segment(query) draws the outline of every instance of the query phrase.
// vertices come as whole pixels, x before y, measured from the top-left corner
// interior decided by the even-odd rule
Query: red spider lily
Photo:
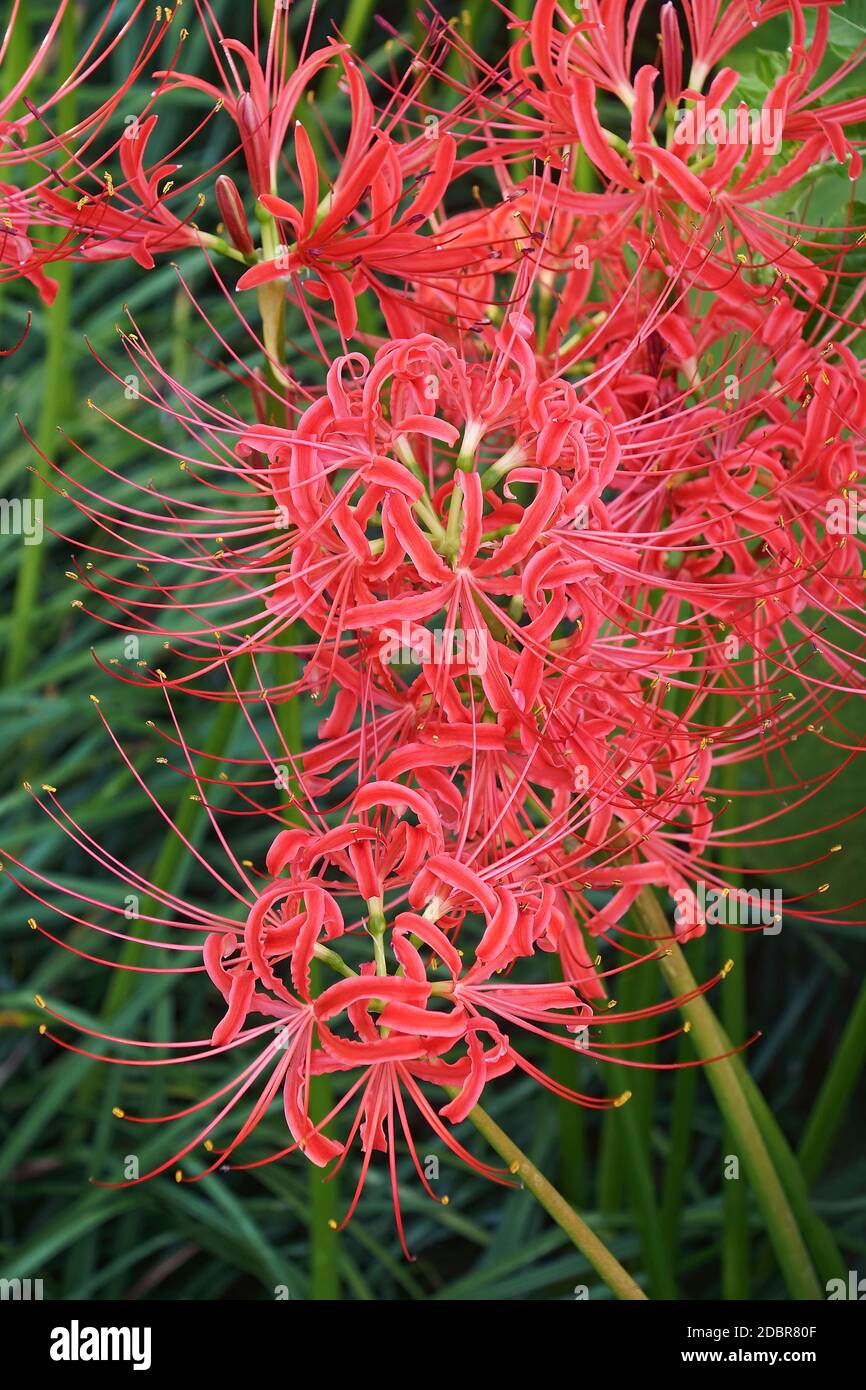
[[[155,72],[161,98],[183,88],[210,97],[235,125],[253,199],[273,219],[262,234],[262,253],[256,251],[242,196],[234,180],[221,173],[214,184],[216,201],[234,249],[192,221],[214,171],[201,172],[192,182],[178,185],[175,177],[181,166],[173,158],[148,166],[146,150],[158,117],[139,116],[118,143],[122,176],[93,184],[93,165],[82,164],[79,174],[64,173],[63,190],[43,188],[40,203],[75,237],[85,258],[102,260],[130,256],[145,268],[152,268],[155,254],[198,244],[231,254],[251,265],[237,283],[241,290],[285,280],[303,304],[310,295],[331,300],[343,337],[352,338],[357,326],[356,296],[368,286],[383,300],[395,293],[382,282],[382,275],[402,281],[447,273],[460,267],[464,256],[438,237],[423,237],[418,229],[432,217],[449,183],[456,148],[444,121],[405,143],[393,135],[411,104],[417,83],[410,84],[384,115],[375,112],[361,72],[342,45],[331,44],[302,58],[290,69],[286,10],[276,7],[264,51],[251,47],[223,35],[209,5],[197,5],[198,17],[206,29],[217,80],[206,80],[175,67]],[[320,196],[328,172],[320,168],[311,138],[295,113],[312,79],[337,60],[342,65],[351,108],[351,128],[335,182]],[[287,134],[292,123],[299,206],[278,193],[279,176],[285,171]],[[194,211],[180,218],[172,209],[177,199],[197,188]]]
[[[176,251],[199,243],[198,229],[191,221],[178,218],[166,204],[160,188],[170,184],[180,165],[173,162],[162,162],[148,171],[145,166],[147,145],[155,129],[157,117],[153,114],[138,122],[118,145],[123,184],[119,189],[113,181],[95,197],[83,193],[74,203],[49,188],[42,193],[43,200],[63,225],[68,226],[80,246],[80,254],[87,260],[101,260],[129,256],[144,269],[153,269],[156,254]]]
[[[581,398],[566,379],[541,375],[544,362],[531,348],[531,318],[491,334],[474,361],[428,335],[383,347],[372,364],[360,354],[336,360],[323,396],[297,414],[294,428],[243,424],[195,399],[168,376],[138,337],[125,340],[145,384],[141,398],[170,413],[198,444],[198,455],[177,454],[184,469],[207,488],[200,504],[138,488],[139,506],[107,504],[65,472],[62,481],[87,516],[148,569],[179,560],[193,582],[182,588],[190,641],[199,652],[274,648],[298,619],[318,632],[317,665],[352,683],[351,652],[377,653],[383,689],[394,684],[380,662],[388,634],[407,626],[411,642],[440,611],[447,629],[483,636],[487,665],[482,684],[496,711],[529,711],[544,669],[567,670],[591,651],[616,671],[643,669],[649,682],[690,666],[701,651],[718,668],[729,629],[780,643],[779,670],[793,667],[781,654],[803,604],[832,612],[857,597],[859,536],[842,548],[826,523],[829,505],[857,472],[856,431],[865,398],[848,350],[791,336],[804,320],[780,297],[769,315],[726,299],[692,320],[682,303],[640,342],[617,336],[615,313],[597,334],[596,365],[586,372]],[[171,580],[126,582],[113,596],[123,622],[170,637],[158,616],[174,592]],[[693,610],[702,633],[692,655],[672,649],[683,602]],[[644,364],[653,334],[668,362],[666,389]],[[710,362],[719,334],[739,322],[740,346]],[[690,401],[675,379],[683,361],[703,379]],[[80,575],[96,595],[104,575],[93,566]],[[635,619],[655,592],[646,637]],[[380,536],[372,545],[362,534],[372,521]],[[199,677],[212,663],[199,656]]]
[[[846,165],[852,180],[863,167],[856,127],[866,112],[864,98],[828,102],[825,97],[863,61],[864,44],[829,79],[811,87],[827,50],[831,6],[819,0],[813,6],[782,0],[755,7],[746,0],[705,5],[683,0],[682,11],[692,51],[692,66],[683,86],[682,26],[673,3],[662,6],[661,69],[645,64],[632,76],[634,44],[643,3],[628,8],[618,0],[590,0],[578,20],[565,16],[557,0],[543,0],[510,51],[512,82],[505,87],[506,105],[483,83],[477,97],[490,112],[496,156],[513,161],[527,149],[526,130],[533,134],[530,149],[560,169],[561,177],[529,180],[535,195],[553,208],[606,213],[618,227],[669,236],[671,222],[697,239],[701,252],[735,274],[739,260],[773,268],[807,293],[820,294],[826,283],[820,266],[796,248],[803,229],[787,222],[766,205],[779,194],[793,188],[817,162],[830,158]],[[757,120],[743,102],[730,106],[740,75],[722,60],[748,33],[783,12],[791,16],[792,33],[787,70],[777,78]],[[598,90],[621,101],[631,134],[627,142],[602,125],[595,104]],[[599,191],[576,192],[568,179],[577,150],[589,160],[603,186]],[[452,39],[466,61],[485,73],[487,66],[456,33]],[[807,38],[806,9],[815,9],[814,32]],[[487,149],[469,158],[469,165],[491,158]],[[829,247],[822,262],[834,264]],[[711,72],[715,74],[705,94],[703,88]],[[519,97],[521,116],[511,110]]]
[[[50,1036],[75,1052],[131,1066],[175,1065],[215,1058],[252,1044],[257,1053],[232,1080],[193,1106],[161,1119],[181,1120],[215,1104],[217,1113],[173,1155],[135,1182],[172,1168],[201,1143],[213,1150],[212,1135],[223,1121],[239,1126],[205,1171],[223,1165],[254,1132],[280,1091],[292,1142],[278,1153],[239,1166],[257,1166],[298,1148],[321,1167],[347,1151],[360,1131],[364,1157],[352,1214],[374,1150],[388,1150],[398,1224],[394,1108],[416,1168],[420,1170],[406,1115],[405,1097],[454,1153],[491,1177],[502,1176],[472,1156],[452,1132],[476,1103],[485,1085],[517,1067],[557,1093],[596,1109],[623,1102],[578,1092],[545,1076],[516,1039],[534,1035],[601,1059],[619,1054],[618,1044],[604,1042],[604,1028],[639,1016],[604,1008],[604,989],[586,955],[578,963],[560,939],[573,928],[560,891],[492,858],[476,873],[465,854],[443,851],[447,834],[431,797],[394,782],[369,782],[354,796],[351,812],[329,830],[314,802],[293,802],[302,823],[280,830],[269,849],[263,878],[238,860],[222,827],[223,814],[198,773],[168,700],[174,739],[228,862],[228,874],[185,840],[225,906],[205,908],[171,893],[127,867],[85,833],[49,786],[40,805],[106,875],[148,903],[141,912],[113,906],[111,891],[67,886],[9,854],[6,871],[36,902],[78,926],[87,925],[105,941],[173,952],[181,964],[147,966],[94,955],[32,920],[32,926],[86,960],[123,969],[208,977],[225,1009],[209,1040],[140,1044],[170,1051],[169,1057],[125,1055],[135,1042],[89,1027],[77,1030],[112,1048],[108,1055]],[[341,1083],[341,1097],[328,1117],[315,1125],[308,1115],[310,1077],[325,1070]],[[561,951],[567,978],[557,985],[515,979],[538,948]],[[344,1141],[325,1134],[356,1096],[359,1109]],[[313,993],[310,967],[313,958],[345,978]],[[139,784],[147,788],[98,709],[101,721]],[[427,1099],[430,1087],[457,1093],[445,1102]],[[683,1000],[641,1011],[640,1018],[659,1016]],[[177,825],[148,791],[153,806],[182,839]],[[69,1026],[64,1012],[39,1000],[50,1015]],[[241,802],[248,801],[245,779],[237,779]],[[248,1116],[239,1123],[239,1108],[253,1100]],[[631,963],[603,972],[613,978]],[[629,1051],[624,1064],[642,1065]]]
[[[337,325],[346,340],[354,336],[357,326],[356,296],[369,286],[384,300],[387,296],[379,277],[388,275],[403,281],[423,276],[434,281],[463,264],[463,253],[440,236],[425,237],[413,229],[428,219],[440,202],[449,182],[455,154],[454,141],[446,134],[438,143],[435,160],[421,189],[394,218],[406,183],[393,142],[378,133],[371,143],[371,132],[367,134],[368,153],[356,162],[347,153],[340,177],[321,203],[317,201],[319,175],[312,148],[301,123],[295,127],[295,142],[303,194],[303,213],[285,199],[268,193],[259,198],[264,209],[275,217],[282,236],[277,254],[244,272],[237,285],[241,290],[289,279],[300,293],[300,274],[313,274],[334,306]],[[370,214],[362,212],[359,201],[370,199]]]
[[[150,61],[171,23],[168,11],[152,21],[124,80],[103,102],[66,129],[55,129],[54,119],[72,93],[85,93],[103,64],[129,36],[144,5],[140,0],[113,35],[109,30],[118,7],[115,0],[106,7],[97,29],[71,73],[65,73],[55,91],[45,94],[38,90],[46,66],[53,60],[56,38],[69,6],[62,0],[45,36],[22,73],[0,100],[0,169],[27,168],[26,187],[0,184],[3,221],[7,229],[0,244],[0,262],[32,281],[49,304],[57,290],[41,269],[44,264],[70,257],[76,250],[78,228],[89,225],[127,227],[122,215],[91,208],[88,194],[79,197],[79,206],[57,194],[55,185],[80,190],[77,181],[87,175],[103,195],[114,196],[111,175],[93,173],[94,164],[104,165],[112,151],[94,154],[98,139]],[[137,125],[126,125],[120,144],[125,173],[135,179],[137,162],[131,152],[138,133]],[[26,234],[29,227],[39,227],[59,221],[50,211],[54,207],[65,234],[58,240],[35,243]],[[9,48],[20,10],[16,0],[0,50],[0,63]],[[175,239],[174,246],[191,243]]]
[[[634,1066],[647,1064],[604,1030],[685,1002],[620,1013],[607,995],[617,976],[665,950],[631,920],[636,898],[656,888],[679,906],[670,935],[686,941],[711,926],[694,886],[762,865],[789,836],[785,815],[821,792],[860,750],[844,708],[863,689],[862,542],[859,528],[831,524],[862,474],[866,390],[855,352],[864,288],[846,262],[857,227],[833,242],[771,210],[816,158],[857,161],[861,100],[822,103],[835,81],[814,86],[828,40],[828,8],[818,3],[810,47],[801,3],[770,0],[760,18],[791,12],[792,52],[766,103],[779,130],[711,144],[705,112],[731,102],[738,75],[718,65],[758,17],[743,0],[662,7],[660,67],[632,68],[640,4],[592,0],[577,21],[541,0],[502,64],[488,65],[436,22],[420,55],[382,81],[383,106],[342,42],[289,59],[286,11],[276,7],[266,44],[226,38],[200,0],[215,81],[169,67],[156,73],[160,101],[185,87],[221,104],[236,128],[248,193],[220,166],[167,191],[189,137],[159,165],[146,162],[155,117],[148,107],[121,158],[122,178],[93,197],[94,162],[73,151],[58,182],[22,204],[69,228],[84,260],[130,255],[144,268],[163,250],[197,246],[245,265],[237,288],[258,290],[260,334],[213,263],[214,291],[235,315],[228,333],[190,295],[242,404],[201,399],[179,382],[136,326],[122,335],[140,412],[102,418],[179,464],[177,485],[159,490],[78,448],[93,470],[43,461],[48,486],[67,495],[87,524],[72,573],[104,622],[161,641],[165,669],[109,661],[121,682],[163,686],[169,713],[163,753],[201,804],[226,870],[183,835],[184,849],[209,878],[209,907],[164,891],[93,842],[47,787],[46,811],[112,879],[148,900],[138,928],[119,922],[109,897],[75,891],[60,914],[113,940],[176,952],[181,975],[207,976],[216,1009],[211,1037],[171,1047],[168,1065],[254,1049],[240,1073],[173,1117],[199,1127],[149,1178],[206,1144],[211,1172],[256,1138],[280,1096],[291,1142],[239,1166],[259,1166],[299,1149],[321,1168],[362,1152],[352,1215],[375,1152],[385,1152],[402,1243],[396,1160],[403,1142],[426,1190],[406,1100],[454,1154],[501,1181],[454,1136],[488,1086],[514,1070],[591,1109],[618,1104],[550,1079],[533,1060],[537,1040]],[[237,704],[248,747],[204,775],[174,711],[177,692]],[[333,63],[342,65],[349,106],[346,146],[294,118],[300,94]],[[285,704],[308,699],[321,710],[315,739],[290,747],[281,727]],[[227,241],[173,211],[211,181]],[[728,768],[761,764],[779,804],[756,808],[754,787],[724,792]],[[427,76],[447,73],[458,98],[427,140]],[[40,903],[63,902],[62,885],[11,855],[16,881]],[[821,738],[828,764],[819,778],[800,774],[794,745],[807,734]],[[628,140],[600,126],[598,91],[623,102]],[[312,1119],[311,1080],[327,1072],[337,1098],[327,1117]],[[792,897],[784,910],[806,921],[839,921],[859,903],[820,912]],[[265,867],[237,858],[232,829],[254,830]],[[810,869],[836,851],[811,846],[822,824],[800,833]],[[480,76],[461,83],[445,60],[455,47]],[[578,145],[594,167],[592,190],[575,186]],[[366,293],[379,330],[360,329],[356,298]],[[313,340],[310,356],[286,359],[293,332]],[[336,151],[337,174],[329,179],[319,137]],[[260,247],[246,210],[255,198]],[[148,790],[160,820],[181,831]]]

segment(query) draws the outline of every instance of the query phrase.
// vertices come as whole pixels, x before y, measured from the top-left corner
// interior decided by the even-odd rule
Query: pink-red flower
[[[161,252],[200,249],[221,314],[177,272],[227,392],[201,398],[178,379],[135,321],[120,336],[124,367],[106,362],[106,390],[94,404],[105,426],[105,449],[72,446],[61,463],[41,457],[45,484],[68,499],[87,523],[70,571],[84,594],[75,603],[117,631],[160,639],[160,663],[108,665],[122,683],[161,686],[169,714],[163,757],[199,800],[227,869],[189,837],[149,791],[160,818],[209,877],[208,903],[184,900],[98,847],[47,787],[45,812],[114,880],[147,897],[148,909],[131,930],[105,894],[71,892],[75,908],[64,916],[111,939],[176,953],[186,985],[207,991],[214,1027],[207,1038],[141,1044],[168,1050],[167,1065],[250,1050],[242,1069],[212,1093],[166,1119],[213,1110],[191,1139],[145,1176],[164,1171],[205,1146],[177,1175],[191,1181],[226,1163],[256,1167],[299,1149],[321,1168],[361,1159],[349,1216],[375,1153],[385,1153],[402,1246],[397,1160],[404,1149],[431,1196],[412,1133],[417,1114],[455,1155],[507,1182],[455,1133],[488,1089],[520,1071],[558,1095],[600,1109],[623,1101],[553,1079],[539,1063],[539,1041],[624,1067],[645,1063],[606,1030],[636,1016],[617,1009],[613,981],[666,949],[641,928],[634,905],[655,892],[678,904],[670,939],[700,935],[709,925],[696,884],[723,886],[726,871],[771,870],[787,814],[826,786],[859,750],[844,705],[862,691],[862,533],[848,522],[862,473],[866,387],[855,350],[864,291],[845,261],[861,229],[801,226],[780,203],[818,160],[859,172],[862,99],[831,98],[856,67],[859,49],[833,78],[824,74],[830,7],[772,0],[760,10],[744,0],[663,5],[656,64],[634,62],[641,5],[589,0],[578,17],[540,0],[528,22],[509,19],[510,48],[500,63],[474,54],[459,30],[432,21],[422,52],[397,57],[377,79],[337,40],[315,50],[305,38],[295,66],[283,6],[251,46],[224,35],[201,4],[213,74],[184,73],[176,53],[130,137],[109,147],[118,177],[96,174],[94,140],[117,103],[104,108],[66,149],[55,178],[9,198],[20,267],[40,276],[28,218],[64,228],[57,252],[152,266]],[[193,148],[200,124],[169,155],[149,163],[155,104],[183,89],[233,122],[235,147],[218,166],[177,184],[181,152]],[[724,60],[754,25],[789,14],[792,43],[765,98],[766,125],[745,127],[739,75]],[[248,749],[204,776],[176,713],[176,695],[237,705]],[[179,465],[177,486],[151,484],[149,465],[120,477],[108,440],[120,428],[148,456],[154,447]],[[325,72],[339,69],[347,98],[346,138],[298,106]],[[40,904],[71,901],[50,875],[12,855],[13,875]],[[822,739],[827,772],[802,775],[793,749],[806,734]],[[281,1103],[288,1143],[262,1156],[260,1121]],[[751,783],[731,789],[735,768],[760,768],[779,794],[772,810]],[[233,850],[232,816],[253,831],[262,865]],[[840,920],[855,904],[825,912],[788,899],[784,909],[805,920]],[[334,1099],[324,1118],[310,1101],[316,1077],[328,1074]],[[134,413],[114,411],[110,391],[136,380]],[[457,89],[449,109],[438,110],[430,75]],[[300,736],[286,733],[298,704],[313,715]],[[121,1059],[135,1043],[93,1030]],[[622,107],[617,130],[602,124],[612,99]]]

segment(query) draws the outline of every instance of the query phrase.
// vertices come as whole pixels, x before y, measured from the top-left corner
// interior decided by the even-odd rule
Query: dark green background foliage
[[[438,1157],[448,1207],[432,1205],[400,1161],[412,1265],[399,1256],[384,1165],[374,1162],[358,1215],[340,1238],[327,1231],[327,1215],[343,1210],[354,1186],[354,1159],[322,1202],[318,1172],[297,1157],[250,1173],[218,1174],[195,1186],[176,1185],[171,1175],[122,1193],[93,1189],[88,1178],[118,1179],[124,1155],[135,1151],[144,1167],[170,1155],[173,1136],[160,1127],[126,1128],[111,1116],[114,1105],[144,1114],[179,1108],[226,1078],[226,1059],[165,1071],[113,1068],[59,1051],[38,1035],[37,991],[73,1016],[127,1036],[207,1037],[218,1019],[212,992],[201,978],[114,972],[61,950],[27,928],[28,915],[83,949],[109,954],[86,932],[31,904],[4,883],[0,972],[0,1077],[2,1081],[0,1274],[44,1278],[46,1297],[268,1299],[282,1285],[295,1297],[498,1299],[568,1299],[584,1283],[595,1298],[609,1296],[578,1253],[525,1191],[503,1191],[456,1164],[434,1137],[418,1133],[419,1153]],[[64,576],[71,555],[95,535],[61,495],[46,495],[46,526],[65,537],[26,549],[14,535],[0,538],[0,630],[8,677],[0,699],[3,734],[3,844],[37,868],[85,892],[94,885],[91,866],[21,789],[22,779],[53,784],[80,824],[114,854],[173,889],[213,903],[214,886],[170,840],[106,738],[88,696],[96,692],[117,736],[167,808],[179,807],[202,851],[216,856],[201,808],[189,801],[189,785],[154,758],[163,751],[145,721],[166,722],[162,694],[110,679],[93,659],[129,670],[122,635],[70,607],[78,589]],[[518,1074],[492,1085],[485,1100],[495,1117],[583,1213],[634,1275],[655,1294],[707,1300],[722,1293],[720,1250],[733,1229],[747,1255],[750,1292],[763,1300],[786,1297],[744,1182],[727,1184],[721,1175],[729,1145],[705,1078],[699,1071],[622,1072],[563,1052],[551,1058],[540,1044],[535,1058],[569,1082],[600,1092],[633,1089],[633,1104],[601,1118],[560,1103]],[[125,396],[98,358],[123,377],[126,363],[114,328],[126,306],[174,374],[199,395],[241,398],[220,370],[170,264],[145,273],[131,264],[60,267],[61,293],[49,313],[26,284],[0,287],[2,345],[16,341],[31,310],[34,325],[22,349],[0,365],[0,497],[22,497],[32,485],[33,448],[22,432],[77,477],[123,496],[119,480],[101,478],[83,455],[91,451],[124,476],[192,497],[195,488],[173,460],[102,417],[170,444],[171,430]],[[726,1015],[737,1041],[761,1029],[747,1061],[789,1143],[802,1146],[815,1209],[836,1236],[846,1268],[866,1267],[866,1151],[857,1121],[859,1094],[848,1085],[866,1047],[866,1008],[857,1000],[866,950],[864,929],[791,920],[778,937],[749,937],[739,970],[746,983],[743,1019],[738,990]],[[818,852],[844,842],[829,868],[788,877],[766,861],[754,866],[768,882],[811,895],[822,877],[831,879],[831,893],[804,906],[855,902],[862,890],[857,820],[820,836]],[[197,747],[241,752],[250,745],[218,704],[178,699],[178,714],[188,737]],[[856,768],[791,816],[789,833],[851,815],[863,800]],[[177,260],[234,346],[253,361],[236,319],[212,288],[203,258],[187,252]],[[742,66],[759,97],[773,79],[786,22],[776,21],[742,54]],[[385,37],[368,4],[325,7],[326,17],[351,12],[357,44],[380,71]],[[848,183],[827,173],[802,192],[827,223],[847,219]],[[703,978],[738,947],[718,931],[688,950],[693,970]],[[501,51],[503,28],[494,5],[470,5],[476,42],[491,56]],[[159,137],[167,149],[200,109],[193,100],[166,102]],[[231,149],[228,121],[213,120],[193,153],[205,168]],[[231,839],[238,855],[261,863],[267,842],[255,821],[234,820]],[[629,1004],[665,997],[661,978],[649,967],[633,974]],[[841,53],[860,40],[863,8],[849,5],[833,33]],[[285,1143],[281,1111],[274,1106],[255,1141],[257,1154]],[[129,53],[120,50],[83,101],[95,100],[128,70]],[[339,139],[346,103],[324,91],[317,109]],[[300,320],[294,334],[302,370],[315,377],[313,344]],[[818,739],[798,751],[799,771],[818,773],[825,761]],[[203,34],[192,22],[184,66],[203,62]],[[80,43],[103,8],[89,2],[76,10]],[[656,14],[642,23],[642,62],[654,58]],[[35,35],[48,23],[54,7],[32,3],[27,15]],[[377,7],[408,34],[415,21],[394,3]],[[166,665],[159,642],[142,642],[141,657]],[[216,13],[230,25],[245,7],[216,2]],[[291,24],[298,34],[310,7],[299,0]],[[810,856],[781,846],[779,864]],[[730,980],[713,997],[724,1017]],[[303,712],[310,741],[321,712]],[[114,559],[106,567],[125,577],[132,567]],[[683,1060],[694,1055],[686,1038],[677,1045]]]

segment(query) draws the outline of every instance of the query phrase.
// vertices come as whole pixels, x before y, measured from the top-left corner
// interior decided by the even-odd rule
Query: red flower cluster
[[[421,53],[392,40],[390,74],[374,76],[337,40],[290,57],[288,7],[276,5],[266,44],[223,37],[206,3],[193,8],[207,34],[213,77],[183,73],[178,48],[146,110],[96,161],[91,142],[109,110],[55,140],[62,165],[13,199],[12,227],[63,228],[63,254],[152,265],[157,254],[198,247],[264,364],[255,370],[215,327],[230,374],[250,388],[246,412],[192,395],[134,323],[122,336],[140,407],[174,428],[183,485],[169,495],[133,478],[101,497],[72,468],[43,470],[91,524],[74,561],[88,611],[118,629],[165,642],[169,670],[129,670],[122,680],[162,684],[172,721],[164,736],[203,805],[232,870],[228,878],[187,841],[224,906],[187,903],[102,852],[48,791],[46,810],[109,875],[148,897],[138,926],[93,929],[193,960],[180,971],[207,977],[221,1011],[210,1040],[166,1044],[173,1064],[253,1045],[254,1059],[208,1100],[218,1111],[162,1172],[232,1116],[238,1132],[213,1157],[225,1164],[281,1093],[292,1143],[262,1163],[298,1148],[322,1166],[362,1146],[361,1189],[373,1151],[387,1150],[399,1225],[395,1146],[401,1134],[429,1191],[409,1130],[407,1098],[451,1150],[488,1172],[452,1134],[492,1080],[516,1068],[587,1106],[621,1103],[573,1092],[544,1075],[525,1052],[525,1034],[640,1066],[604,1037],[610,978],[665,949],[626,915],[655,888],[696,907],[677,920],[681,938],[704,930],[695,882],[724,883],[719,851],[749,867],[755,850],[779,842],[784,808],[733,818],[719,788],[734,764],[782,768],[787,802],[800,803],[820,788],[797,774],[790,745],[819,722],[831,777],[855,752],[840,712],[862,688],[862,538],[831,523],[862,474],[866,384],[853,351],[864,288],[848,261],[865,229],[815,227],[781,211],[816,163],[857,176],[866,99],[831,99],[861,55],[825,76],[831,6],[788,0],[690,0],[662,5],[658,66],[634,63],[640,4],[587,0],[576,19],[554,0],[538,0],[528,24],[504,17],[510,48],[498,62],[471,51],[458,28],[431,14]],[[205,122],[231,121],[233,153],[178,187],[176,155],[147,164],[157,109],[181,89],[210,103]],[[204,780],[174,714],[176,692],[236,702],[257,750]],[[792,44],[755,120],[737,95],[741,76],[724,58],[757,23],[788,16]],[[235,814],[259,818],[265,872],[236,859],[214,785],[235,787]],[[340,144],[301,97],[333,69],[348,100],[348,134]],[[314,740],[288,737],[286,712],[314,701],[324,711]],[[332,1074],[340,1099],[324,1120],[310,1116],[311,1078]],[[177,14],[146,40],[138,68],[177,31]],[[59,885],[23,864],[21,882],[38,899]],[[38,278],[38,257],[29,242],[19,268]],[[116,560],[138,563],[137,578],[116,577]],[[111,911],[102,899],[73,893],[85,907]]]

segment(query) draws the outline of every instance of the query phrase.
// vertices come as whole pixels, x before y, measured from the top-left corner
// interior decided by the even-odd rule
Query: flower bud
[[[261,115],[251,95],[245,91],[237,101],[237,122],[242,146],[256,198],[271,192],[271,182],[269,168],[267,130],[267,116]]]
[[[666,101],[672,105],[677,105],[682,91],[682,42],[675,5],[668,0],[661,8],[661,28],[662,62]]]
[[[221,174],[217,178],[215,188],[217,205],[227,234],[234,246],[245,255],[252,255],[254,251],[254,244],[251,236],[241,195],[235,183],[229,176]]]

